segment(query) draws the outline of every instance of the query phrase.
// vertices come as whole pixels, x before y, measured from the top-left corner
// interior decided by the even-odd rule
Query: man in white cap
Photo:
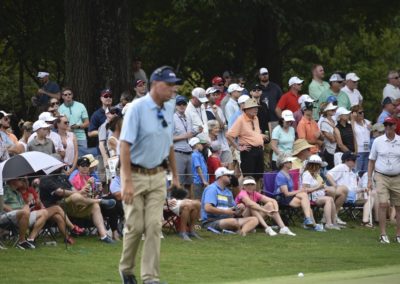
[[[260,107],[267,111],[264,113],[268,114],[268,132],[272,133],[273,128],[278,125],[279,118],[276,114],[275,110],[278,102],[282,94],[282,90],[278,85],[274,83],[269,80],[269,73],[267,68],[263,67],[259,69],[259,85],[262,89],[262,93],[260,99]],[[262,125],[261,128],[265,128]]]
[[[194,133],[194,137],[198,133],[204,132],[204,133],[208,134],[208,128],[207,124],[208,122],[206,111],[205,104],[208,100],[206,96],[206,92],[202,87],[197,87],[192,90],[192,97],[189,102],[185,111],[186,117],[191,120]]]
[[[329,89],[329,83],[325,81],[323,81],[325,74],[323,66],[319,64],[314,64],[311,70],[313,78],[310,84],[309,85],[309,96],[316,101],[316,108],[313,109],[313,119],[317,121],[318,121],[319,117],[319,102],[318,102],[320,97],[323,92]]]
[[[231,190],[226,186],[229,186],[231,182],[231,177],[235,172],[229,170],[224,167],[220,167],[215,172],[216,181],[210,185],[204,190],[201,201],[201,213],[202,227],[208,230],[218,234],[222,232],[227,233],[232,233],[237,232],[243,236],[254,229],[258,224],[257,218],[253,216],[249,217],[239,218],[245,207],[243,204],[236,205]]]
[[[289,110],[293,113],[294,113],[300,109],[300,104],[299,106],[298,100],[301,94],[300,94],[304,80],[301,79],[295,76],[296,77],[291,77],[288,82],[289,87],[289,91],[281,96],[275,109],[276,114],[280,119],[283,110]]]
[[[229,95],[229,99],[224,109],[225,117],[229,120],[233,114],[237,112],[239,110],[238,99],[242,94],[242,91],[245,89],[235,83],[231,84],[230,84],[227,91]]]
[[[388,81],[386,85],[383,90],[383,98],[384,100],[387,96],[388,97],[392,98],[393,101],[400,100],[400,79],[399,72],[397,71],[392,70],[388,72],[388,78],[387,76]]]
[[[59,100],[61,97],[60,88],[58,84],[49,80],[49,75],[51,75],[47,72],[38,72],[37,77],[39,80],[42,86],[38,90],[36,95],[32,98],[32,102],[34,106],[38,106],[40,111],[44,111],[47,106],[48,102],[51,98],[55,98]]]
[[[361,105],[363,100],[363,98],[361,94],[358,89],[358,83],[360,79],[354,72],[346,74],[346,81],[345,86],[340,90],[347,94],[349,98],[351,106],[357,105]]]
[[[349,110],[351,107],[350,101],[348,95],[340,89],[343,87],[344,80],[340,74],[336,73],[335,73],[333,74],[332,74],[329,80],[330,86],[330,88],[322,93],[319,99],[319,100],[318,104],[320,107],[321,103],[327,102],[328,98],[328,97],[332,96],[336,97],[337,101],[337,106],[339,107],[343,107]]]

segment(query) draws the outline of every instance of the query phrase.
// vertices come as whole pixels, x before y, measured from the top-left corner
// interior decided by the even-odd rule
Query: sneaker
[[[236,235],[237,233],[233,231],[224,229],[222,231],[223,234],[229,234]]]
[[[23,250],[30,249],[35,249],[35,246],[27,241],[23,241],[25,242],[19,243],[17,244],[16,247]]]
[[[332,224],[326,224],[325,227],[326,229],[331,230],[341,230],[341,229],[338,225]]]
[[[265,233],[270,236],[276,236],[277,234],[271,227],[267,227],[265,230]]]
[[[296,236],[296,234],[291,231],[288,227],[284,227],[279,230],[279,234],[292,236]]]
[[[137,284],[137,281],[134,275],[133,274],[131,275],[127,275],[123,273],[120,270],[120,274],[122,281],[123,284]]]
[[[27,239],[26,241],[32,246],[33,246],[35,249],[37,245],[34,239]]]
[[[185,241],[192,241],[186,232],[180,232],[178,235]]]
[[[116,201],[113,199],[101,199],[100,201],[100,205],[102,205],[104,209],[111,209],[116,206]]]
[[[396,243],[400,243],[400,236],[396,236],[395,241]]]
[[[321,224],[316,224],[314,228],[313,229],[314,231],[321,232],[326,232],[326,230],[325,230],[323,225]]]
[[[82,228],[76,225],[75,224],[72,230],[71,229],[71,234],[76,235],[74,236],[79,236],[84,234],[85,233],[85,229]]]
[[[336,223],[339,225],[343,225],[344,227],[347,223],[343,221],[337,216],[336,219]]]
[[[316,226],[310,217],[306,217],[304,220],[304,225],[308,227],[314,227]]]
[[[221,232],[219,230],[215,229],[212,227],[207,227],[207,231],[209,231],[216,234],[221,234]]]
[[[390,242],[390,241],[387,235],[381,235],[380,237],[380,241],[379,239],[380,243],[382,243],[389,244]]]
[[[194,238],[201,240],[204,238],[202,238],[194,231],[190,232],[189,231],[188,236]]]
[[[106,235],[106,236],[100,239],[100,241],[101,241],[108,244],[114,244],[115,242],[110,236]]]

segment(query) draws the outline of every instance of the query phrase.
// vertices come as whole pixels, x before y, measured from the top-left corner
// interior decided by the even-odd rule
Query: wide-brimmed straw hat
[[[314,147],[314,146],[310,144],[304,139],[298,139],[294,142],[293,147],[292,155],[294,156],[298,154],[302,151],[306,149],[308,149]]]

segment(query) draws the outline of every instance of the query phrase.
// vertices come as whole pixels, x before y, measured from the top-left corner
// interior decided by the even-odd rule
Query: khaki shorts
[[[78,205],[74,204],[71,200],[71,197],[67,197],[65,200],[65,208],[66,214],[72,217],[79,218],[90,218],[92,213],[93,207],[93,205]],[[64,205],[60,205],[63,207]]]
[[[400,206],[400,175],[393,177],[386,176],[377,172],[375,172],[374,179],[376,184],[376,188],[379,202],[382,203],[387,203],[389,200],[391,204],[393,206]]]

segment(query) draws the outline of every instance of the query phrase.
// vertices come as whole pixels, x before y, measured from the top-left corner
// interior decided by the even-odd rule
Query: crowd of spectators
[[[175,98],[175,113],[172,121],[163,119],[163,123],[173,124],[173,142],[180,182],[187,194],[182,200],[170,197],[167,202],[176,215],[182,215],[183,223],[179,234],[182,239],[200,238],[193,228],[199,219],[202,227],[212,232],[246,235],[261,226],[267,235],[276,236],[271,221],[277,226],[279,234],[296,236],[281,220],[280,207],[300,208],[304,218],[304,228],[317,231],[342,230],[347,224],[338,216],[344,205],[350,203],[363,205],[362,226],[372,227],[379,220],[381,232],[380,242],[389,243],[385,228],[386,214],[398,224],[396,241],[400,243],[400,192],[393,179],[400,177],[400,136],[400,118],[400,77],[397,71],[389,71],[381,102],[382,111],[375,123],[367,119],[363,104],[366,100],[357,88],[361,79],[353,72],[332,74],[326,83],[323,65],[314,65],[311,70],[312,78],[305,95],[304,80],[295,76],[291,77],[284,89],[269,80],[269,71],[264,67],[259,69],[256,85],[248,85],[242,76],[235,77],[229,71],[211,79],[209,88],[194,87],[189,98],[177,94]],[[116,95],[109,89],[101,90],[99,99],[102,106],[90,115],[85,105],[75,100],[75,95],[71,87],[60,88],[56,83],[49,80],[50,73],[39,71],[38,76],[43,85],[32,99],[32,103],[41,111],[35,122],[19,121],[21,137],[17,139],[10,126],[10,119],[16,119],[11,113],[0,111],[0,162],[27,151],[41,151],[65,162],[65,167],[49,175],[38,178],[23,177],[5,181],[1,223],[11,219],[20,229],[18,247],[26,249],[35,247],[34,239],[48,220],[54,220],[67,243],[74,244],[71,234],[79,235],[84,231],[68,218],[90,218],[96,228],[101,241],[111,243],[119,239],[122,232],[118,228],[118,224],[123,218],[119,169],[119,138],[124,114],[131,104],[145,96],[149,85],[146,74],[138,65],[133,85],[135,93],[125,92],[121,94],[117,105],[113,105]],[[273,198],[264,195],[264,178],[270,174],[275,174]],[[313,215],[313,206],[322,207],[322,220],[317,220]],[[88,147],[88,137],[97,139],[96,147]],[[104,224],[105,219],[112,229],[110,237]],[[27,239],[24,233],[28,227],[32,229]]]

